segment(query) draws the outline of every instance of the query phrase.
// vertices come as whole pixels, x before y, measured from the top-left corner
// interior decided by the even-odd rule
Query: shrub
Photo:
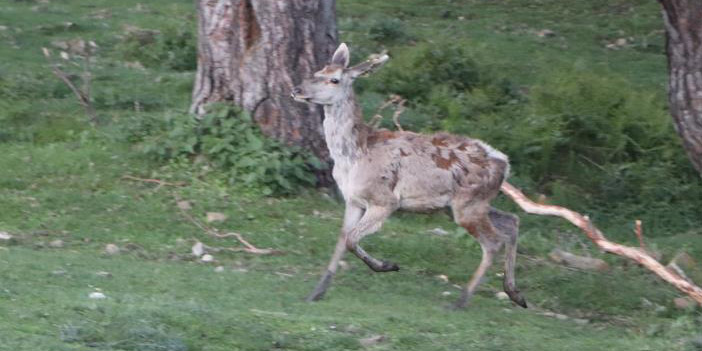
[[[464,50],[462,46],[454,45],[430,46],[419,47],[395,56],[383,70],[379,71],[378,79],[379,83],[378,89],[386,93],[396,93],[412,101],[421,102],[426,102],[435,86],[442,86],[455,91],[469,90],[480,84],[482,76],[478,64],[469,53]]]
[[[665,107],[654,95],[639,92],[622,79],[577,72],[558,72],[532,89],[531,100],[532,132],[539,137],[524,141],[537,161],[532,167],[532,175],[543,179],[544,175],[577,179],[580,184],[587,183],[592,179],[592,171],[601,172],[605,164],[636,162],[645,156],[676,148]]]
[[[260,189],[265,195],[294,193],[302,186],[315,184],[313,171],[322,167],[319,161],[298,148],[286,146],[275,140],[264,137],[248,114],[235,107],[223,104],[210,105],[210,112],[199,119],[191,115],[167,115],[160,133],[146,137],[143,144],[145,153],[162,160],[173,159],[185,156],[192,158],[198,155],[204,156],[209,162],[225,171],[231,184]]]
[[[397,18],[376,18],[369,27],[368,32],[368,36],[370,39],[380,43],[387,44],[402,42],[413,39],[409,33],[403,21]]]
[[[127,28],[121,42],[117,44],[116,50],[124,61],[137,61],[146,67],[163,67],[178,71],[195,70],[197,63],[197,39],[194,32],[194,24],[190,22],[186,25],[171,25],[157,31],[132,27]]]

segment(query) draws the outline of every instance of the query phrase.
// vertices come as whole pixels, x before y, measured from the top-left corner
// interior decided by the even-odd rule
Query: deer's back
[[[396,205],[403,209],[423,211],[447,206],[458,193],[487,200],[491,199],[499,192],[499,188],[508,171],[508,160],[505,155],[479,140],[444,133],[426,135],[409,132],[395,132],[384,130],[370,132],[367,142],[367,151],[348,174],[347,190],[353,198],[361,202],[381,202],[396,201]]]

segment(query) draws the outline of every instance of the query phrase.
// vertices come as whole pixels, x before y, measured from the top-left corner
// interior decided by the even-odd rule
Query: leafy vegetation
[[[428,215],[399,214],[386,222],[381,234],[365,239],[366,249],[403,266],[396,274],[374,274],[351,256],[323,302],[303,303],[329,256],[341,223],[342,205],[326,192],[304,187],[310,180],[307,155],[263,138],[245,113],[220,105],[199,122],[186,113],[192,87],[195,43],[192,1],[11,1],[0,8],[0,196],[0,231],[14,237],[0,243],[0,314],[10,317],[0,319],[0,349],[15,350],[457,350],[700,350],[702,319],[699,308],[677,309],[672,300],[680,294],[641,268],[602,254],[583,242],[570,225],[553,219],[522,215],[517,280],[531,307],[525,311],[493,296],[501,285],[497,263],[467,311],[451,312],[445,310],[480,259],[479,245],[443,213]],[[515,167],[512,182],[549,202],[565,204],[587,213],[611,238],[635,244],[631,221],[642,218],[647,245],[662,254],[664,263],[681,250],[702,258],[700,181],[685,158],[665,110],[665,61],[658,4],[648,0],[543,1],[413,0],[403,1],[339,0],[338,5],[341,38],[349,43],[355,60],[386,47],[393,58],[383,70],[358,82],[360,103],[369,117],[388,93],[402,93],[410,105],[400,120],[405,128],[422,131],[446,129],[484,139],[509,154]],[[39,49],[75,39],[94,40],[98,46],[92,69],[94,96],[100,124],[92,128],[69,90],[51,75]],[[211,225],[223,232],[236,231],[258,247],[283,250],[283,255],[259,256],[226,249],[240,243],[207,235],[181,213],[205,222],[207,212],[222,212],[228,219]],[[597,273],[567,269],[545,259],[553,247],[605,259],[613,269]],[[190,253],[197,241],[209,248],[215,262],[202,262]],[[514,205],[500,197],[495,205],[518,212]],[[119,246],[119,254],[106,254],[107,243]],[[625,46],[606,48],[620,38],[627,38]],[[190,209],[178,209],[177,199],[188,201]],[[100,291],[106,299],[91,299],[88,294]],[[377,341],[373,346],[360,346],[365,338]],[[139,31],[151,37],[138,45]],[[431,235],[438,226],[448,234]]]
[[[287,194],[298,191],[300,187],[314,185],[315,179],[312,167],[322,168],[321,162],[304,151],[294,147],[284,145],[273,139],[265,138],[247,113],[229,105],[221,104],[209,106],[207,113],[200,118],[185,114],[166,115],[161,132],[147,137],[143,144],[143,152],[160,160],[176,160],[182,158],[193,158],[202,157],[216,169],[226,172],[229,183],[236,186],[253,187],[264,195],[279,194]],[[138,123],[136,131],[149,130],[148,126]]]

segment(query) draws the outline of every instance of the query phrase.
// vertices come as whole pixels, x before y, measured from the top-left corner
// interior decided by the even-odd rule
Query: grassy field
[[[572,227],[557,220],[523,216],[517,271],[517,282],[531,306],[525,310],[493,296],[502,284],[495,267],[466,311],[450,311],[445,307],[461,293],[454,285],[464,283],[480,260],[480,247],[444,214],[423,215],[399,214],[388,220],[381,234],[367,239],[366,249],[403,267],[398,273],[375,274],[351,256],[323,302],[303,303],[330,254],[341,222],[342,206],[333,194],[310,189],[291,197],[261,197],[256,191],[229,186],[216,171],[178,162],[162,163],[147,159],[129,139],[137,120],[187,108],[193,76],[192,70],[148,64],[147,56],[138,66],[124,40],[127,25],[166,31],[195,22],[192,1],[52,1],[9,1],[0,6],[0,161],[0,231],[14,236],[0,247],[0,350],[547,350],[702,350],[702,316],[699,309],[681,310],[672,306],[679,293],[645,271],[616,257],[604,256],[584,241]],[[615,71],[634,85],[664,99],[665,63],[659,10],[653,1],[402,1],[339,0],[338,6],[341,35],[362,56],[379,48],[366,29],[389,17],[397,21],[399,40],[430,43],[439,38],[456,38],[478,49],[522,84],[534,84],[549,70],[574,68],[605,75]],[[93,130],[68,89],[52,76],[40,49],[73,38],[93,39],[100,48],[94,62],[94,94],[101,125]],[[264,256],[221,249],[242,246],[233,240],[210,237],[182,214],[175,202],[189,200],[193,207],[185,211],[202,222],[207,211],[227,214],[226,221],[211,224],[223,232],[237,231],[258,247],[280,249],[283,254]],[[702,242],[695,218],[647,241],[668,259],[682,248],[695,257],[702,257]],[[612,270],[595,273],[570,269],[550,262],[545,256],[555,247],[606,259]],[[216,261],[204,264],[191,255],[191,247],[199,241],[208,246]],[[634,245],[636,239],[619,224],[602,227],[614,238]],[[620,37],[633,38],[630,45],[615,51],[604,47]],[[178,186],[156,184],[128,179],[125,175],[163,180]],[[379,96],[369,93],[362,97],[367,110],[377,105]],[[120,248],[116,255],[104,252],[108,243]],[[500,198],[499,207],[515,210],[515,206]],[[399,56],[406,48],[403,43],[392,46]],[[544,28],[553,31],[556,36],[537,36]],[[430,234],[435,227],[445,229],[446,235]],[[88,298],[94,292],[104,293],[105,299]],[[597,212],[592,218],[609,218],[607,213]]]

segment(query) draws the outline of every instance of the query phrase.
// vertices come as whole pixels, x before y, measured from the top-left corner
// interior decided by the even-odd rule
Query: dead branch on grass
[[[394,123],[396,127],[399,131],[404,131],[399,121],[399,116],[404,112],[406,100],[398,95],[392,94],[377,109],[369,124],[373,129],[378,129],[380,123],[383,118],[382,111],[392,105],[396,106],[392,118]]]
[[[502,192],[516,202],[525,212],[533,214],[557,216],[567,220],[582,230],[587,237],[600,248],[606,252],[625,257],[638,263],[695,300],[700,305],[702,305],[702,289],[678,274],[667,268],[651,256],[644,250],[640,248],[630,247],[615,243],[608,240],[601,231],[594,226],[588,217],[566,208],[558,206],[538,204],[532,201],[517,188],[505,181],[501,188]]]
[[[169,186],[180,187],[185,186],[188,184],[185,182],[169,182],[158,179],[141,178],[129,175],[124,175],[123,174],[122,179],[137,181],[149,183],[153,183],[158,184],[156,188],[154,189],[158,190],[163,186]]]
[[[264,255],[282,254],[284,251],[268,248],[262,249],[258,248],[244,239],[241,234],[233,232],[223,234],[219,232],[217,228],[211,227],[198,220],[185,210],[185,209],[178,207],[182,216],[208,235],[219,239],[232,237],[236,238],[239,242],[245,246],[244,248],[221,248],[224,250],[238,252],[244,251],[248,253]],[[176,202],[180,201],[179,197],[174,194]]]
[[[85,51],[83,57],[83,71],[81,75],[82,83],[82,87],[78,88],[70,78],[69,74],[64,71],[59,63],[52,60],[50,50],[44,47],[42,50],[43,54],[49,63],[53,74],[68,86],[75,96],[78,102],[84,109],[86,114],[90,120],[91,124],[97,125],[97,116],[94,108],[92,102],[91,81],[92,77],[91,70],[91,52],[97,47],[94,42],[90,41],[88,47]],[[69,54],[65,52],[61,52],[60,57],[67,61],[71,60]]]

